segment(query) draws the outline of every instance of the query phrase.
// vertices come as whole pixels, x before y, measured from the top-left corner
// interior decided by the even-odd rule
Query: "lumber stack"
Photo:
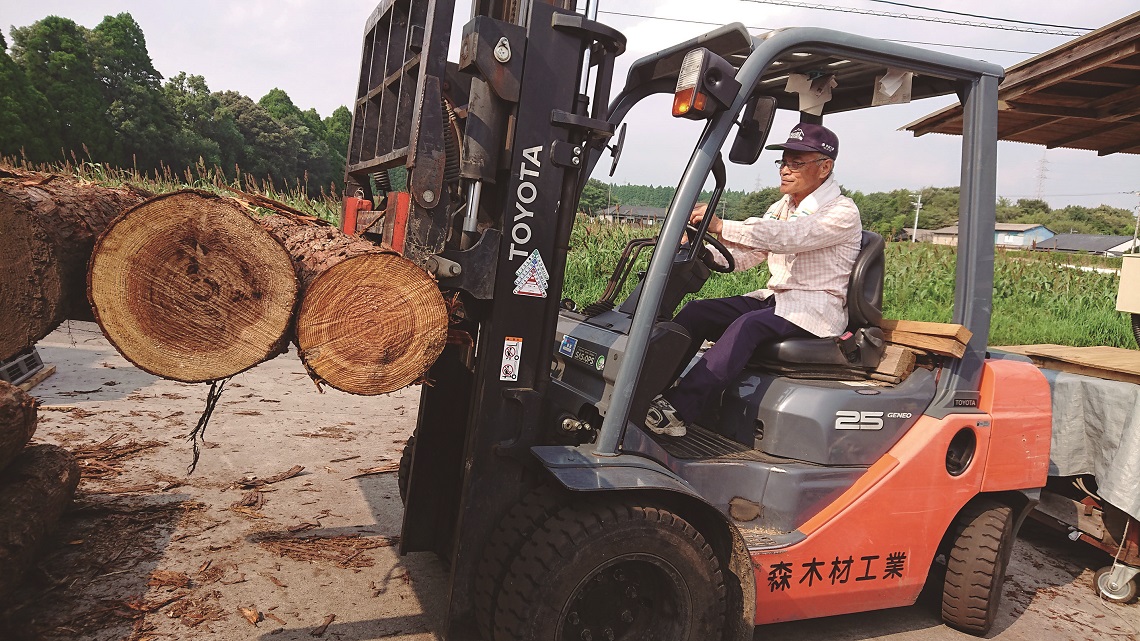
[[[971,331],[959,324],[955,324],[883,319],[880,323],[886,342],[920,351],[959,358],[965,353],[966,346],[972,336]]]
[[[64,449],[51,445],[27,445],[35,430],[37,418],[37,402],[21,390],[0,380],[0,599],[10,593],[33,563],[46,535],[54,528],[73,497],[79,480],[79,469],[74,457]]]

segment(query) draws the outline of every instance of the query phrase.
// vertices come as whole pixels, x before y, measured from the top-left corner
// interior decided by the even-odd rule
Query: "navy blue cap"
[[[799,123],[790,131],[787,143],[768,145],[765,149],[772,150],[815,151],[835,160],[838,154],[839,142],[838,138],[832,131],[821,125],[806,123]]]

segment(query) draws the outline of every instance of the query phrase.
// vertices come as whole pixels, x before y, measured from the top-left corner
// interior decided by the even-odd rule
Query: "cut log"
[[[894,344],[888,344],[885,349],[883,357],[876,369],[875,373],[899,379],[905,379],[914,369],[916,362],[916,352],[908,347]]]
[[[145,200],[151,194],[129,187],[112,189],[84,183],[69,177],[5,169],[0,180],[0,329],[0,361],[4,361],[29,348],[68,318],[91,318],[84,287],[86,267],[96,237],[112,219],[128,208]]]
[[[300,356],[315,379],[356,394],[380,394],[400,389],[420,378],[439,354],[446,339],[447,311],[433,279],[406,259],[275,202],[246,193],[233,199],[195,191],[183,191],[155,198],[123,214],[99,240],[88,276],[92,302],[102,329],[123,355],[144,369],[162,377],[191,382],[221,379],[275,355],[285,344],[292,303],[269,304],[272,285],[290,281],[303,302],[295,323]],[[277,258],[268,266],[271,244],[284,253],[290,276],[285,276]],[[253,216],[254,206],[278,211],[270,216]],[[262,320],[272,310],[272,331]]]
[[[887,342],[907,346],[941,355],[959,358],[965,353],[965,344],[951,338],[901,331],[883,329],[884,337]]]
[[[54,529],[64,511],[71,502],[80,477],[78,466],[73,456],[62,448],[52,445],[35,445],[25,449],[0,476],[0,599],[10,593],[18,585],[27,569],[34,563],[38,550],[47,534]]]
[[[158,196],[128,210],[111,224],[97,242],[89,268],[88,291],[95,317],[110,342],[132,363],[157,376],[185,382],[212,381],[234,375],[284,351],[299,288],[290,257],[281,244],[246,213],[246,208],[235,200],[200,191],[182,191]]]
[[[37,419],[37,401],[22,390],[4,381],[0,381],[0,471],[4,470],[28,443],[35,431]]]
[[[446,306],[435,282],[409,260],[394,254],[372,253],[345,260],[322,273],[305,292],[297,319],[297,344],[304,363],[315,379],[347,392],[365,395],[381,394],[401,389],[419,380],[440,354],[446,342],[448,320]]]

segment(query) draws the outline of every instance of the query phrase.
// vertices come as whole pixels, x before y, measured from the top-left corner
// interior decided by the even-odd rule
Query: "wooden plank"
[[[883,319],[879,325],[883,330],[900,331],[904,332],[952,338],[962,343],[968,343],[973,333],[963,326],[958,324],[928,322],[904,320]]]
[[[914,348],[943,355],[959,358],[964,354],[966,345],[952,338],[949,338],[908,332],[888,330],[884,329],[884,337],[887,342]]]
[[[1077,347],[1045,344],[1039,345],[1008,346],[993,348],[1030,357],[1038,367],[1111,380],[1140,384],[1140,351],[1105,346]]]
[[[884,356],[876,368],[875,373],[900,379],[906,377],[913,371],[916,361],[916,352],[912,349],[900,345],[888,344],[885,349]]]
[[[39,371],[27,380],[16,386],[26,392],[29,391],[41,382],[56,372],[56,366],[45,364]]]

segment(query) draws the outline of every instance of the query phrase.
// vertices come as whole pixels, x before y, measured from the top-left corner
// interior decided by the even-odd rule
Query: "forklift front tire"
[[[987,634],[996,618],[1006,566],[1014,543],[1015,516],[1011,507],[990,499],[978,499],[964,507],[952,526],[950,541],[952,545],[948,555],[942,605],[942,619],[950,626],[965,632],[980,636]]]
[[[567,506],[536,530],[517,555],[500,593],[495,618],[495,641],[561,641],[629,639],[668,639],[672,641],[704,641],[720,638],[725,622],[726,587],[718,559],[702,535],[684,519],[664,509],[621,500]]]

